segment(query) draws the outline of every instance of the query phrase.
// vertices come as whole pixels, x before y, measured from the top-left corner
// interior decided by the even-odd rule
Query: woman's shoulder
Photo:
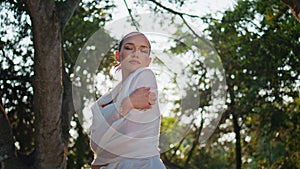
[[[139,69],[139,72],[137,72],[131,83],[131,84],[135,84],[135,86],[156,86],[156,78],[154,72],[149,68],[142,68],[144,69]]]
[[[136,73],[136,77],[140,76],[155,77],[155,75],[152,69],[148,68],[141,68],[137,70],[139,72]]]

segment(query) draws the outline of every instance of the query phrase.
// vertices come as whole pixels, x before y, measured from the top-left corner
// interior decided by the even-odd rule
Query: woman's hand
[[[131,109],[148,109],[152,108],[152,105],[155,104],[156,100],[156,94],[153,92],[151,92],[149,87],[142,87],[137,89],[132,93],[131,93],[129,97],[127,97],[122,101],[121,106],[121,110],[120,114],[121,116],[125,116]]]
[[[148,109],[152,108],[152,106],[155,102],[156,101],[156,97],[155,93],[151,92],[149,87],[143,87],[136,89],[129,97],[129,98],[133,108],[138,109]]]

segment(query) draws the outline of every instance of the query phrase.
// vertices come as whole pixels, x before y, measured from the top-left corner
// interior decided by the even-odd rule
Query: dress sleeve
[[[136,87],[134,87],[132,92],[136,89],[142,87],[150,87],[150,91],[156,93],[157,96],[157,83],[156,78],[152,70],[150,69],[145,69],[145,70],[141,72],[137,75],[135,80],[132,82],[135,84],[131,84]]]
[[[104,118],[106,119],[109,124],[113,124],[112,123],[120,118],[119,111],[114,103],[113,103],[111,104],[110,104],[102,108]]]
[[[97,103],[100,109],[103,116],[106,120],[109,123],[107,124],[112,124],[112,123],[120,118],[119,113],[119,109],[115,103],[109,103],[112,101],[112,97],[110,92],[109,94],[102,96],[98,101],[97,99]]]
[[[112,94],[110,93],[107,95],[105,95],[100,98],[97,102],[100,109],[104,118],[105,118],[108,123],[108,124],[112,124],[115,121],[121,118],[119,113],[120,111],[120,106],[121,102],[113,102],[109,104],[106,104],[112,101]],[[155,93],[157,97],[157,84],[155,76],[151,69],[147,69],[136,75],[136,76],[132,82],[131,85],[135,87],[133,87],[131,92],[132,92],[136,89],[142,87],[150,87],[150,91]]]

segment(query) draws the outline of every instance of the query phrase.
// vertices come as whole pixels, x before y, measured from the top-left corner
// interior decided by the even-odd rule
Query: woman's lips
[[[129,63],[134,64],[139,64],[141,63],[137,60],[130,60]]]

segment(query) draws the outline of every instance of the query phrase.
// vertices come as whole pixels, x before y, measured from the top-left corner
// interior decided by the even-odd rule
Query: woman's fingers
[[[148,101],[149,94],[150,88],[144,87],[143,87],[136,89],[130,96],[130,100],[134,108],[139,109],[147,109],[149,108]]]
[[[150,105],[153,105],[155,103],[156,99],[156,94],[152,92],[150,92],[148,101]]]
[[[151,92],[149,87],[143,87],[136,89],[130,96],[130,101],[131,101],[134,108],[139,109],[148,109],[152,108],[151,104],[152,105],[155,103],[156,99],[156,94],[153,92]]]

